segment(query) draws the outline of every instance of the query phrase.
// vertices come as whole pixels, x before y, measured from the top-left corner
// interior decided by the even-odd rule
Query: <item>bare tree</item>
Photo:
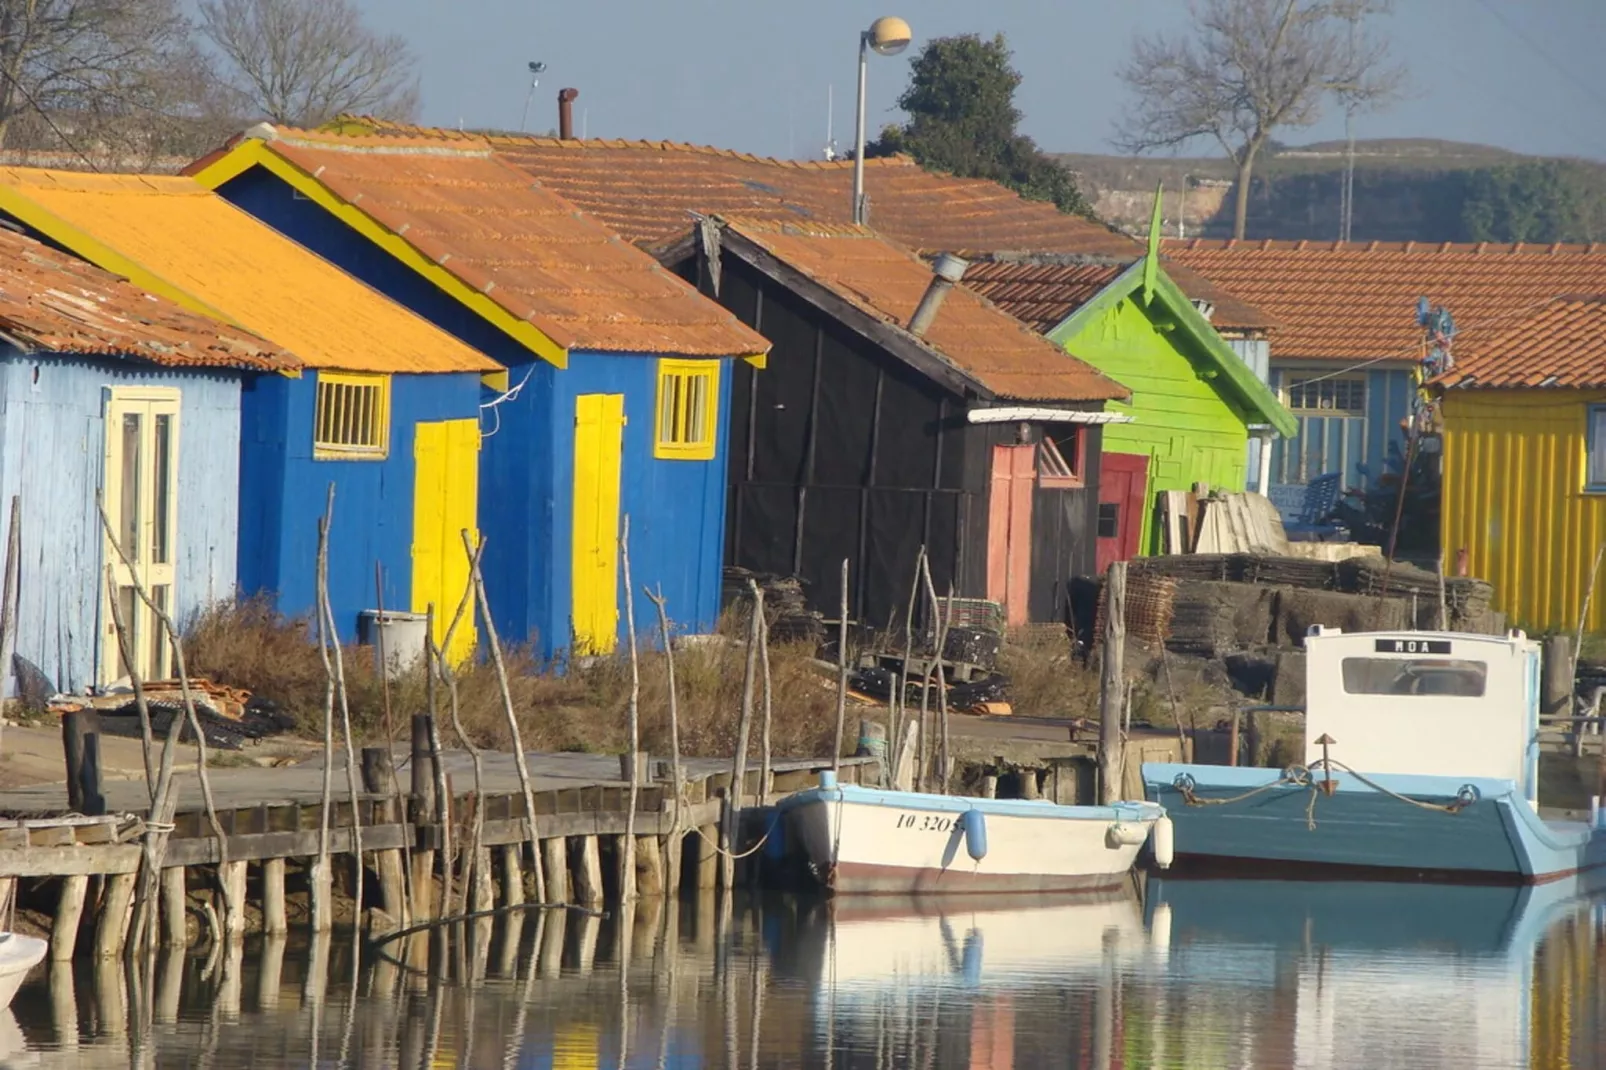
[[[56,140],[80,151],[105,148],[100,139],[111,126],[128,133],[149,124],[153,117],[184,118],[194,110],[193,76],[206,67],[192,40],[192,27],[182,12],[180,0],[0,0],[0,147],[4,146],[15,120],[28,119],[52,131]]]
[[[1332,96],[1355,111],[1380,106],[1397,96],[1404,84],[1404,70],[1390,61],[1386,43],[1368,34],[1368,21],[1389,11],[1392,0],[1200,0],[1190,5],[1191,25],[1185,35],[1158,34],[1137,39],[1120,76],[1138,98],[1138,106],[1118,133],[1117,142],[1126,151],[1177,148],[1200,137],[1216,140],[1237,167],[1234,237],[1243,238],[1249,186],[1257,156],[1277,129],[1310,126],[1319,120],[1323,104]]]
[[[273,122],[312,127],[348,112],[406,119],[415,117],[418,105],[416,60],[402,37],[376,33],[364,25],[355,0],[202,0],[199,6],[202,31],[228,63],[232,83],[253,110]]]

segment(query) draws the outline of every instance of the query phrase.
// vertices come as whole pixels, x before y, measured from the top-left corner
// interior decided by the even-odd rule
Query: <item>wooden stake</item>
[[[406,864],[401,850],[389,849],[375,852],[375,866],[380,882],[382,909],[398,927],[405,928],[411,924],[406,888]],[[390,747],[364,747],[361,752],[363,788],[367,793],[386,797],[381,810],[383,823],[396,823],[404,818],[395,795],[388,789],[397,782]]]
[[[469,846],[463,858],[465,879],[462,901],[453,900],[453,871],[455,866],[452,854],[448,849],[443,863],[444,885],[444,917],[462,912],[453,905],[458,902],[466,903],[469,893],[467,882],[468,871],[483,842],[483,810],[484,788],[482,751],[468,736],[462,725],[456,677],[445,654],[452,647],[455,633],[476,599],[473,576],[477,572],[484,540],[470,555],[470,578],[442,643],[437,647],[430,635],[429,664],[445,686],[454,733],[460,745],[470,754],[473,771],[475,803],[473,807]]]
[[[421,829],[433,823],[438,829],[441,825],[437,793],[438,768],[434,758],[434,741],[433,716],[427,713],[414,715],[411,722],[410,787],[412,802],[411,823]],[[434,872],[436,851],[432,848],[415,850],[412,855],[410,869],[411,914],[415,923],[434,919]],[[428,668],[426,659],[426,688],[428,705],[434,706],[434,674]]]
[[[1107,570],[1100,698],[1100,732],[1098,758],[1101,803],[1108,805],[1120,800],[1123,782],[1124,751],[1120,734],[1121,707],[1125,694],[1124,675],[1125,603],[1127,567],[1126,562],[1114,562]]]
[[[628,903],[637,897],[636,848],[636,811],[639,804],[640,776],[640,738],[639,715],[640,677],[629,546],[630,518],[627,512],[623,517],[619,543],[622,567],[630,676],[631,682],[627,706],[630,767],[626,830],[620,853],[620,899]],[[621,976],[628,971],[621,961]]]
[[[839,771],[844,739],[848,672],[847,647],[849,608],[849,559],[844,557],[841,568],[839,619],[837,701],[836,722],[832,760],[832,771]],[[757,587],[750,581],[757,598]]]
[[[247,869],[248,862],[242,860],[235,860],[219,865],[218,877],[224,900],[243,904],[245,900]],[[226,940],[234,941],[243,935],[245,925],[244,910],[225,911],[224,934]]]
[[[0,682],[13,675],[16,631],[20,606],[21,534],[21,516],[20,495],[14,495],[11,500],[3,583],[3,593],[0,597]],[[154,779],[150,770],[150,735],[148,725],[145,730],[146,747],[147,787],[152,787]],[[140,691],[136,683],[136,701],[140,700]]]
[[[902,752],[907,722],[907,688],[909,672],[909,662],[913,655],[914,645],[913,625],[915,609],[921,589],[921,579],[927,563],[927,549],[923,544],[918,554],[911,585],[905,620],[903,656],[897,676],[895,692],[890,703],[891,716],[890,750],[887,756],[888,770],[897,770],[905,759]]]
[[[325,933],[332,927],[332,892],[333,878],[330,854],[330,840],[333,790],[335,678],[328,650],[329,626],[322,611],[324,586],[326,582],[329,533],[329,516],[332,511],[334,488],[332,482],[328,489],[325,515],[319,519],[315,576],[317,611],[315,615],[315,633],[326,677],[323,713],[323,763],[321,783],[318,849],[310,874],[311,925],[314,933]]]
[[[522,856],[523,844],[507,844],[499,848],[502,874],[503,904],[509,906],[518,905],[525,902]]]
[[[108,563],[106,573],[108,596],[108,607],[123,664],[127,668],[141,728],[147,788],[151,802],[155,801],[156,779],[156,758],[148,703],[145,694],[143,675],[138,666],[138,660],[133,649],[128,623],[124,620],[113,567]],[[9,585],[9,563],[7,579]]]
[[[917,739],[918,755],[915,779],[915,791],[929,791],[931,786],[931,766],[932,748],[929,704],[932,675],[936,660],[935,656],[928,663],[922,677],[919,716],[919,730]],[[921,563],[921,581],[930,598],[934,623],[938,620],[934,589],[929,567],[929,560],[922,558]],[[940,648],[935,654],[940,657]]]
[[[655,592],[646,592],[656,609],[665,658],[671,747],[671,773],[673,796],[673,812],[668,848],[672,860],[671,871],[678,876],[680,869],[679,861],[684,849],[684,831],[681,824],[685,787],[681,761],[677,687],[673,646],[665,599],[660,588]]]
[[[760,739],[761,755],[760,774],[758,787],[760,806],[768,806],[772,779],[772,729],[773,695],[771,665],[768,643],[770,629],[767,614],[760,613],[758,639],[761,674],[761,720]]]
[[[547,879],[541,853],[533,785],[512,698],[504,657],[492,614],[480,564],[480,552],[473,548],[470,533],[465,529],[462,533],[466,550],[469,554],[472,580],[500,689],[524,803],[528,838],[531,848],[537,902],[547,902]]]
[[[99,908],[99,915],[95,941],[95,952],[97,957],[103,959],[117,958],[122,955],[127,937],[134,891],[137,878],[136,873],[119,873],[108,878]]]
[[[142,904],[140,929],[136,934],[135,946],[141,949],[148,947],[154,932],[154,900],[177,801],[172,792],[172,775],[177,742],[182,723],[187,723],[195,738],[197,754],[197,775],[210,828],[217,842],[220,863],[228,861],[228,843],[217,814],[208,769],[209,760],[206,743],[190,687],[184,650],[180,635],[166,609],[153,601],[136,567],[117,538],[101,495],[97,491],[97,508],[104,534],[129,574],[136,596],[155,616],[168,641],[179,677],[181,703],[186,719],[172,718],[159,763],[155,796],[147,820],[147,835],[142,851],[142,875],[138,900]],[[243,909],[243,904],[225,903],[225,909]]]
[[[322,547],[317,585],[319,610],[325,622],[329,643],[325,656],[325,669],[329,669],[329,654],[333,660],[333,680],[340,713],[348,792],[351,812],[351,834],[352,852],[355,863],[353,929],[354,937],[361,931],[365,873],[362,844],[358,769],[343,664],[343,654],[328,588],[328,540],[331,527],[335,488],[332,482],[329,486],[320,540]],[[359,977],[360,951],[354,941],[353,978]]]
[[[749,590],[752,606],[747,646],[747,653],[735,751],[733,756],[731,782],[728,789],[722,859],[722,885],[728,891],[734,887],[735,869],[734,854],[741,849],[738,841],[747,757],[754,706],[754,696],[758,651],[758,635],[764,610],[762,591],[754,580],[749,579]],[[841,718],[839,714],[837,738],[839,752],[841,739]]]

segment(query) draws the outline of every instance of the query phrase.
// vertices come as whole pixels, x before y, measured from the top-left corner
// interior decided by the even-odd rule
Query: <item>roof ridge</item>
[[[451,128],[402,123],[365,116],[340,115],[319,132],[334,137],[411,137],[459,140],[483,139],[494,151],[502,146],[526,146],[575,150],[622,148],[713,155],[769,166],[788,167],[806,167],[831,171],[852,169],[853,161],[847,158],[836,160],[789,159],[763,155],[707,144],[648,138],[561,138],[557,136],[487,129],[455,130]],[[904,152],[886,156],[866,157],[865,166],[908,166],[916,162]],[[366,126],[364,133],[349,133],[337,127]]]

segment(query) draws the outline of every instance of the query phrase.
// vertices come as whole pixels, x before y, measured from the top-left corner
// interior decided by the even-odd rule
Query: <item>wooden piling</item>
[[[1108,805],[1120,800],[1123,784],[1124,748],[1121,733],[1122,709],[1126,693],[1124,677],[1125,605],[1127,566],[1125,562],[1113,562],[1106,574],[1100,693],[1100,730],[1098,755],[1100,802]]]
[[[84,910],[90,878],[86,875],[73,875],[64,877],[50,939],[50,958],[55,961],[68,961],[72,959]]]
[[[658,837],[654,836],[641,836],[636,838],[636,886],[637,894],[642,897],[661,897],[665,891],[663,858]]]
[[[187,869],[183,867],[169,867],[161,871],[160,878],[162,944],[168,947],[186,947],[188,942],[187,891]]]
[[[503,845],[499,850],[501,866],[502,900],[504,906],[519,905],[525,903],[524,872],[522,855],[524,844]]]
[[[420,839],[412,854],[411,893],[411,914],[415,923],[434,918],[434,876],[436,857],[434,825],[437,808],[436,785],[437,781],[432,743],[432,717],[428,714],[416,714],[411,719],[410,791],[412,802],[412,821],[420,830]]]
[[[411,923],[406,894],[405,862],[402,849],[386,849],[373,852],[375,869],[379,878],[382,909],[397,926],[405,927]],[[361,775],[364,792],[387,796],[380,808],[380,821],[386,825],[402,818],[400,802],[392,795],[392,787],[396,782],[392,753],[388,747],[364,747],[361,753]]]
[[[224,903],[244,904],[248,863],[243,860],[220,863],[218,873]],[[235,940],[244,934],[244,909],[225,909],[223,913],[224,935],[227,940]]]
[[[598,836],[593,835],[577,837],[579,849],[575,854],[574,877],[574,902],[596,907],[604,902],[603,879]]]
[[[69,810],[88,816],[100,816],[107,812],[103,791],[99,741],[99,722],[97,713],[91,709],[70,711],[62,716],[62,730],[65,756]]]
[[[661,838],[660,851],[664,860],[664,877],[666,894],[673,897],[679,894],[683,881],[684,835],[678,832]]]
[[[474,853],[471,878],[472,884],[468,907],[470,912],[484,912],[494,908],[494,896],[495,880],[492,870],[492,853],[489,847],[479,846]]]
[[[543,868],[546,880],[546,890],[547,902],[556,903],[568,903],[570,899],[566,840],[560,836],[540,839]]]
[[[95,953],[97,958],[104,959],[118,958],[122,954],[127,935],[134,890],[137,877],[137,873],[119,873],[108,878],[100,905],[95,938]]]
[[[981,797],[991,799],[997,797],[997,793],[998,777],[994,775],[985,775],[982,781]]]
[[[263,890],[263,930],[266,935],[280,935],[288,932],[288,924],[285,893],[286,860],[282,858],[270,858],[263,861],[261,875]]]
[[[697,856],[696,888],[700,891],[711,891],[717,888],[720,857],[717,848],[719,830],[717,825],[709,825],[701,826],[695,839],[695,848]]]

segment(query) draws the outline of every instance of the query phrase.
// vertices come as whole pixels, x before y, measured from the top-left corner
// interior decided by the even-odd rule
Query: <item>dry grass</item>
[[[1073,654],[1070,639],[1061,627],[1028,627],[1012,631],[1000,652],[998,670],[1010,679],[1011,704],[1015,713],[1022,716],[1050,718],[1096,718],[1098,713],[1099,673],[1096,661],[1085,664]]]
[[[307,621],[285,618],[262,600],[214,606],[195,623],[185,639],[190,673],[247,690],[293,716],[301,735],[320,736],[327,677]],[[626,749],[630,669],[626,652],[571,667],[566,673],[539,662],[527,648],[505,650],[511,692],[525,746],[531,750],[620,752]],[[715,636],[675,650],[682,754],[723,757],[734,749],[746,653],[725,627]],[[807,647],[776,645],[771,648],[774,754],[811,757],[829,752],[835,725],[835,693],[833,679],[817,670]],[[466,733],[478,746],[503,747],[509,743],[503,700],[495,672],[486,656],[469,660],[455,672],[459,709]],[[384,738],[384,690],[372,648],[351,646],[344,653],[348,697],[355,729],[365,741]],[[642,637],[640,713],[643,748],[662,756],[670,750],[667,674],[663,652],[649,648]],[[419,668],[390,683],[390,705],[396,734],[405,737],[411,714],[426,709],[425,677]],[[441,729],[451,740],[448,697],[440,695]]]

